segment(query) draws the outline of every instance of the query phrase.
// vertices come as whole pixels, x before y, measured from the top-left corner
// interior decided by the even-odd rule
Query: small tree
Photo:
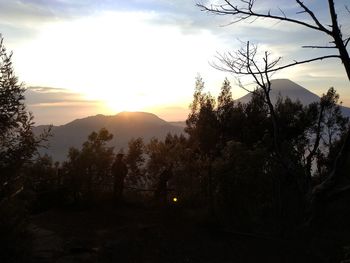
[[[218,139],[217,132],[218,124],[217,117],[215,111],[215,101],[210,93],[203,93],[204,85],[202,78],[199,75],[196,79],[195,90],[193,96],[193,101],[190,107],[191,111],[186,121],[186,125],[185,131],[190,135],[190,139],[195,147],[198,147],[198,149],[205,158],[209,157],[214,154],[216,145]]]
[[[234,136],[235,132],[231,125],[230,124],[233,119],[235,114],[234,107],[234,101],[232,97],[231,85],[228,79],[226,78],[223,83],[221,89],[221,91],[217,99],[217,114],[218,124],[220,132],[220,140],[223,144],[228,141]]]

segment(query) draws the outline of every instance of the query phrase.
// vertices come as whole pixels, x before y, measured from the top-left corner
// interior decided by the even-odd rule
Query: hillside
[[[69,147],[75,147],[79,148],[86,139],[89,134],[93,131],[97,131],[102,128],[108,129],[114,136],[111,145],[118,149],[123,148],[126,150],[128,141],[132,138],[142,137],[147,142],[153,137],[164,139],[167,133],[178,134],[183,133],[183,128],[171,124],[150,113],[140,112],[123,112],[113,116],[97,115],[75,120],[64,125],[58,126],[53,126],[52,131],[53,135],[49,140],[49,145],[48,149],[41,149],[41,154],[47,153],[52,156],[54,160],[61,161],[65,160],[68,152]],[[39,133],[48,126],[39,126],[34,129],[34,133]]]

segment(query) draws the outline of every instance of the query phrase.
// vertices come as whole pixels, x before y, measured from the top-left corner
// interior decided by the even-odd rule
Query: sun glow
[[[148,107],[149,107],[142,97],[143,96],[132,96],[134,97],[129,97],[124,100],[116,99],[110,98],[112,99],[106,99],[105,102],[107,109],[113,113],[115,113],[123,111],[143,111]]]
[[[84,18],[47,24],[41,28],[37,38],[16,49],[15,57],[21,60],[15,63],[22,80],[32,86],[43,86],[65,88],[85,95],[88,100],[97,100],[105,103],[105,107],[111,114],[122,111],[140,111],[167,105],[182,105],[192,97],[194,79],[198,72],[206,76],[213,69],[207,64],[220,46],[215,37],[209,31],[199,30],[195,35],[187,34],[175,25],[160,25],[156,14],[151,12],[104,12]],[[224,77],[220,77],[218,83],[206,83],[216,89]]]

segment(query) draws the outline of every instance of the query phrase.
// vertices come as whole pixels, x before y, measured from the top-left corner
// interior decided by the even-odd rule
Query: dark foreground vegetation
[[[49,156],[37,156],[37,148],[44,145],[50,130],[36,138],[32,132],[33,122],[24,105],[24,89],[13,73],[10,57],[0,42],[0,250],[0,262],[310,262],[347,262],[350,258],[350,210],[349,163],[350,139],[349,120],[341,115],[336,91],[332,88],[316,103],[305,105],[281,97],[274,106],[269,97],[271,86],[270,75],[281,67],[275,68],[280,59],[269,62],[269,54],[265,53],[263,67],[256,63],[257,48],[249,44],[234,56],[221,56],[221,62],[233,73],[253,76],[257,85],[250,102],[246,104],[233,102],[229,80],[224,80],[218,99],[204,92],[204,81],[198,77],[184,135],[169,135],[163,140],[153,139],[147,144],[140,138],[131,139],[126,150],[109,148],[107,143],[114,137],[105,129],[91,133],[80,149],[71,148],[67,154],[67,161],[55,164]],[[238,16],[238,21],[261,16],[299,24],[324,33],[335,39],[333,48],[341,53],[330,57],[341,59],[349,75],[349,58],[346,47],[350,39],[343,39],[337,20],[333,1],[329,1],[333,31],[328,30],[300,0],[295,2],[315,21],[314,25],[290,19],[282,12],[284,16],[274,16],[269,12],[264,16],[253,11],[254,1],[240,1],[248,7],[241,8],[226,0],[227,5],[215,7],[200,6],[209,12]]]

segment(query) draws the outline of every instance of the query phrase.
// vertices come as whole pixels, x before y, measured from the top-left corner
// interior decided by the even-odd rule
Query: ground
[[[289,241],[227,231],[209,222],[193,217],[191,211],[177,207],[170,207],[161,209],[153,207],[130,205],[115,205],[107,204],[91,208],[77,209],[54,209],[32,216],[31,221],[31,232],[34,238],[33,245],[34,253],[32,262],[51,262],[63,263],[80,262],[121,262],[184,263],[197,262],[201,263],[252,262],[322,262],[309,255],[307,249],[293,245]]]

